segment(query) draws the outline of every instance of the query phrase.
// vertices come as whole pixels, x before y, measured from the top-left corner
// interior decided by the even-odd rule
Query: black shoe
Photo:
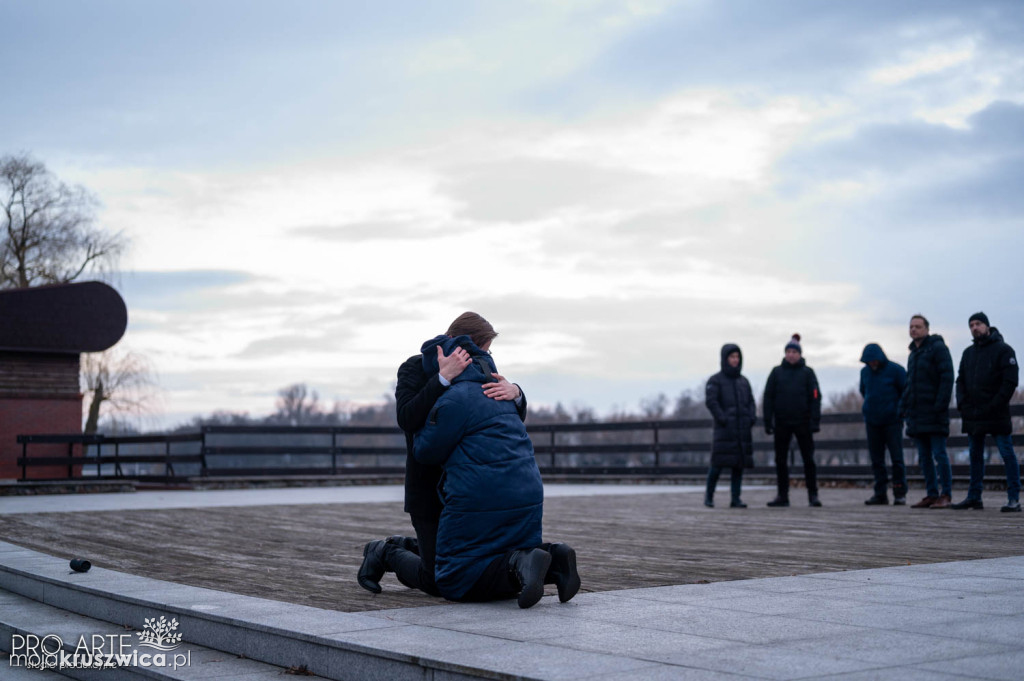
[[[360,586],[375,594],[383,592],[379,582],[387,571],[385,557],[386,540],[376,540],[367,543],[364,549],[364,558],[357,574],[357,580]]]
[[[407,551],[420,555],[419,550],[418,539],[415,537],[409,537],[397,535],[390,536],[385,540],[387,544],[395,545]]]
[[[712,508],[714,508],[714,505],[713,498],[709,496],[705,496],[703,504],[707,507]]]
[[[777,496],[775,499],[767,503],[767,507],[789,507],[790,504],[788,499]]]
[[[1001,507],[1000,511],[1005,513],[1006,512],[1021,512],[1022,510],[1021,504],[1017,501],[1009,502],[1005,505]]]
[[[581,582],[576,565],[576,553],[571,547],[563,543],[550,544],[547,550],[551,557],[551,563],[545,578],[545,583],[552,583],[556,586],[560,603],[565,603],[572,599],[579,591]]]
[[[893,503],[894,506],[906,506],[906,500],[905,496],[899,496],[894,498]]]
[[[809,495],[809,507],[822,507],[822,504],[819,499],[817,494],[812,494],[814,495]]]
[[[743,502],[739,499],[731,500],[730,508],[746,508],[749,506]]]
[[[865,505],[888,505],[888,500],[887,496],[881,495],[876,494],[865,501]]]
[[[509,561],[509,568],[514,578],[518,581],[521,590],[518,597],[518,606],[523,609],[531,607],[537,603],[543,595],[545,577],[551,564],[552,558],[549,552],[539,549],[521,550],[513,551]]]
[[[984,506],[980,499],[975,499],[967,498],[961,502],[952,504],[951,508],[955,510],[975,509],[979,510],[983,510]]]

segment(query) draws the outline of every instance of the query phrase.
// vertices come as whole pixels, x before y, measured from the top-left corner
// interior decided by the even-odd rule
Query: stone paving
[[[373,651],[382,661],[424,665],[428,678],[589,679],[608,681],[787,679],[901,680],[984,679],[1018,681],[1024,672],[1024,556],[755,579],[586,593],[563,605],[550,595],[530,610],[520,610],[514,603],[454,604],[343,613],[150,580],[143,590],[151,600],[167,594],[191,609],[283,629],[303,630],[309,622],[332,622],[336,632],[318,626],[318,635],[351,650]],[[67,572],[66,561],[51,570],[46,556],[19,559],[56,579]],[[141,584],[142,577],[105,577],[107,584]],[[95,570],[97,579],[110,572]],[[23,551],[11,546],[12,556]]]

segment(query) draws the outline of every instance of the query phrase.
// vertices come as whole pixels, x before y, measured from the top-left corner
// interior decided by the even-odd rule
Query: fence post
[[[550,432],[551,462],[550,464],[553,469],[555,465],[555,442],[556,432],[554,428]]]
[[[331,438],[331,463],[332,475],[337,475],[337,430],[332,427]]]
[[[171,462],[171,456],[170,452],[171,446],[170,440],[165,441],[165,477],[171,477],[173,474],[173,466]]]
[[[28,437],[22,440],[23,449],[22,454],[22,480],[27,480],[27,453]]]
[[[68,471],[68,479],[73,479],[73,453],[74,443],[69,441],[68,458],[69,456]]]
[[[207,427],[203,426],[200,433],[200,437],[201,449],[200,447],[201,466],[200,477],[205,477],[208,475],[207,462],[207,445],[206,443]]]
[[[115,448],[114,456],[115,472],[114,471],[115,477],[124,477],[124,476],[119,459],[119,441],[115,440],[114,444]]]
[[[656,420],[653,424],[654,450],[654,464],[656,468],[660,466],[660,451],[659,432],[658,423]]]

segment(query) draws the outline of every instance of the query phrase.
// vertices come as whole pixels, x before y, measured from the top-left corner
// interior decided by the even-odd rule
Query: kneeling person
[[[543,486],[531,442],[513,403],[486,398],[480,385],[489,381],[496,370],[487,352],[490,342],[479,348],[468,336],[435,338],[446,356],[461,346],[473,360],[436,402],[424,427],[414,436],[415,458],[422,463],[440,465],[444,470],[440,492],[444,504],[437,533],[435,580],[442,597],[456,601],[489,601],[518,597],[519,607],[528,608],[540,600],[545,582],[555,584],[562,603],[574,597],[580,586],[573,549],[564,544],[542,543]],[[423,349],[424,369],[436,373],[437,348],[427,343]]]

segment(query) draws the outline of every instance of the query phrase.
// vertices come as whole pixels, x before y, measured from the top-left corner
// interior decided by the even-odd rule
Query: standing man
[[[984,445],[986,435],[991,433],[1005,465],[1008,501],[1001,512],[1021,512],[1019,498],[1021,485],[1019,464],[1012,446],[1012,424],[1008,406],[1018,384],[1018,367],[1014,351],[1003,339],[998,330],[990,326],[987,316],[981,311],[969,317],[969,327],[974,341],[963,353],[956,382],[956,400],[962,419],[962,431],[968,435],[970,459],[970,481],[967,498],[961,502],[951,505],[954,510],[983,509],[982,496],[986,453]]]
[[[438,399],[473,360],[463,348],[455,348],[447,357],[433,339],[423,344],[433,350],[435,345],[438,370],[429,372],[424,369],[423,354],[411,356],[398,369],[396,391],[397,423],[405,433],[407,449],[404,510],[410,515],[416,538],[396,536],[369,542],[364,548],[364,559],[357,576],[358,583],[373,593],[381,593],[379,582],[387,571],[394,571],[401,583],[433,595],[441,595],[435,583],[435,548],[439,520],[443,506],[439,498],[438,487],[442,472],[441,466],[420,463],[414,456],[413,435],[425,425],[428,415]],[[445,334],[450,338],[468,335],[479,346],[487,345],[498,335],[489,322],[477,313],[465,312],[454,320]],[[484,395],[495,400],[513,400],[520,420],[525,420],[527,409],[526,399],[518,385],[510,383],[501,375],[493,374],[495,381],[481,386]]]
[[[951,508],[952,471],[946,448],[946,439],[949,434],[949,405],[954,383],[954,374],[950,352],[941,335],[930,335],[930,324],[923,315],[917,314],[910,319],[909,332],[911,339],[907,381],[900,405],[900,414],[907,421],[906,434],[915,440],[919,461],[926,484],[926,496],[911,507],[942,509]]]
[[[888,505],[887,491],[888,479],[885,462],[885,452],[887,447],[892,464],[894,505],[906,505],[907,483],[902,443],[902,422],[899,416],[899,402],[906,386],[906,371],[902,366],[888,360],[880,345],[872,343],[865,346],[860,362],[866,365],[862,368],[859,389],[864,399],[862,410],[865,422],[867,439],[874,479],[874,495],[865,501],[865,505]]]
[[[756,407],[749,382],[742,374],[742,354],[738,345],[726,344],[721,349],[721,370],[710,378],[706,385],[706,406],[713,416],[714,424],[711,458],[706,487],[705,506],[712,508],[715,489],[723,468],[731,468],[731,508],[747,508],[741,499],[741,490],[744,468],[753,468],[752,429],[756,420]]]
[[[763,401],[763,410],[766,434],[774,436],[774,444],[778,493],[776,498],[766,505],[770,507],[789,507],[789,484],[788,451],[791,440],[795,436],[803,462],[809,505],[813,507],[820,507],[814,458],[814,443],[812,434],[820,431],[821,396],[815,374],[802,357],[802,351],[799,334],[794,334],[785,347],[785,355],[781,365],[772,369],[767,381]]]

